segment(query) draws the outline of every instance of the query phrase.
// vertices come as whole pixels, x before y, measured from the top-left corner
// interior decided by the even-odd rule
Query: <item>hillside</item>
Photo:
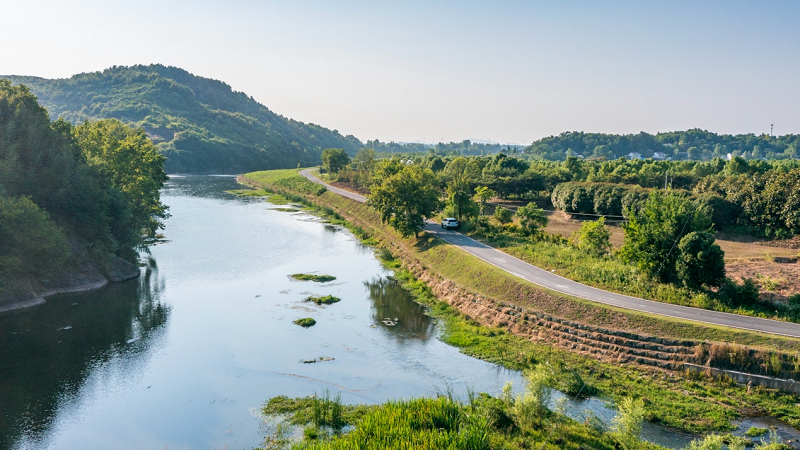
[[[238,173],[262,169],[296,167],[298,163],[311,163],[319,161],[322,148],[343,148],[352,153],[363,146],[355,136],[346,136],[317,125],[299,122],[276,114],[244,93],[234,91],[224,82],[196,76],[182,69],[160,65],[138,65],[129,67],[114,66],[101,72],[79,74],[67,79],[48,79],[25,76],[0,76],[17,84],[26,84],[55,121],[60,116],[76,125],[87,120],[113,118],[143,128],[167,159],[165,169],[170,173]]]

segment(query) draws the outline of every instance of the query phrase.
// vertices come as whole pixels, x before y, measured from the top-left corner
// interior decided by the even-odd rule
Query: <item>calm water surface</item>
[[[436,339],[436,326],[387,275],[371,251],[346,231],[323,223],[304,213],[283,212],[260,200],[235,198],[223,192],[237,187],[231,177],[174,177],[162,195],[172,214],[164,231],[169,242],[152,247],[149,266],[141,278],[89,293],[54,297],[43,306],[0,317],[0,448],[40,449],[114,448],[159,449],[249,448],[260,443],[260,420],[255,412],[265,400],[275,395],[302,396],[327,390],[339,392],[345,402],[373,403],[395,398],[429,395],[450,386],[463,396],[468,385],[478,391],[497,392],[508,379],[520,385],[520,375],[463,355]],[[324,284],[290,280],[289,273],[310,272],[335,275],[337,280]],[[339,296],[343,301],[327,307],[302,301],[311,294]],[[291,323],[300,317],[315,317],[317,325],[306,330]],[[311,364],[301,362],[321,357],[335,359]],[[385,318],[398,322],[394,327],[384,324]]]

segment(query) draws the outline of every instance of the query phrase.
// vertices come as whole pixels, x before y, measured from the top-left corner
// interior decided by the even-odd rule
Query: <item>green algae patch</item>
[[[298,273],[290,275],[290,277],[296,280],[305,281],[311,281],[318,282],[322,283],[332,281],[336,279],[336,277],[331,275],[322,275],[310,274]]]
[[[305,301],[313,302],[318,305],[324,304],[327,305],[333,304],[342,300],[337,297],[330,295],[318,297],[313,296],[306,298]]]
[[[293,323],[302,327],[307,328],[315,325],[316,324],[316,320],[312,318],[301,318],[294,321],[293,322]]]

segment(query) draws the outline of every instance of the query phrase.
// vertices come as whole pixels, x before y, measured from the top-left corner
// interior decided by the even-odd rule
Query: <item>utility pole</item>
[[[771,124],[770,129],[770,136],[773,136],[773,130],[774,124]]]

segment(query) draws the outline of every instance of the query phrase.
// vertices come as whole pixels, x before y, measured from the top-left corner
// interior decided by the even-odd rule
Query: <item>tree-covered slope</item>
[[[160,190],[167,178],[163,168],[164,160],[143,132],[112,119],[84,123],[76,127],[63,120],[51,122],[46,111],[25,86],[12,86],[8,80],[0,80],[0,305],[27,299],[36,293],[77,287],[108,280],[118,280],[138,275],[136,247],[140,244],[142,235],[154,236],[166,214],[166,208],[160,201]]]
[[[312,163],[318,161],[323,148],[335,147],[354,152],[363,146],[359,140],[314,124],[302,123],[276,114],[244,93],[233,91],[230,86],[220,81],[196,76],[182,69],[160,65],[115,67],[99,72],[79,74],[67,79],[48,79],[24,76],[2,76],[16,84],[25,84],[38,96],[40,104],[47,108],[52,119],[61,117],[75,124],[88,120],[114,118],[145,129],[167,159],[165,167],[168,172],[237,173],[262,169],[296,167],[299,162]]]

